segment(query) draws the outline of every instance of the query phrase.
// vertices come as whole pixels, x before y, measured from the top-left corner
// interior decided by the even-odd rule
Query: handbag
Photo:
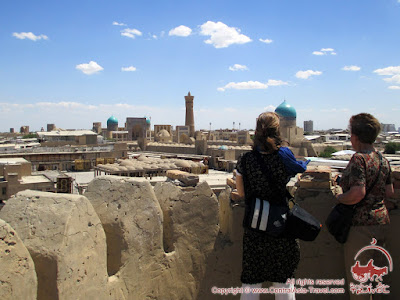
[[[292,200],[291,200],[294,204],[292,208],[290,209],[286,225],[286,236],[305,241],[314,241],[320,232],[322,227],[322,223],[312,215]]]
[[[346,243],[347,239],[352,223],[353,216],[356,208],[367,196],[377,182],[380,176],[382,164],[382,157],[380,152],[378,152],[380,159],[380,163],[377,177],[373,183],[368,189],[363,199],[359,203],[352,205],[348,205],[341,203],[337,204],[332,210],[328,216],[325,223],[330,234],[332,234],[339,243]],[[364,159],[365,168],[366,170],[366,164]]]
[[[257,198],[252,197],[246,207],[245,215],[243,225],[247,228],[253,231],[259,232],[266,233],[272,236],[277,237],[281,235],[285,231],[286,225],[287,216],[289,209],[287,205],[281,205],[271,204],[268,200],[264,200]]]
[[[328,216],[326,220],[326,225],[329,233],[333,235],[338,242],[342,244],[346,242],[352,222],[353,217],[356,205],[347,205],[340,203],[334,207]]]
[[[294,205],[291,210],[287,204],[288,199],[293,198],[285,188],[285,193],[283,196],[281,192],[275,193],[285,199],[285,205],[273,204],[266,200],[262,200],[255,197],[251,197],[246,206],[245,215],[243,223],[243,226],[254,231],[263,232],[275,237],[282,236],[282,237],[297,238],[307,241],[311,241],[315,239],[319,233],[322,225],[318,220],[294,202]],[[272,182],[274,187],[279,186],[275,178],[271,174],[268,167],[263,160],[259,152],[255,151],[257,159],[261,167],[262,173]]]

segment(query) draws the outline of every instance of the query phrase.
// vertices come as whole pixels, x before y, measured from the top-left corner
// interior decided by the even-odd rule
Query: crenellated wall
[[[229,186],[217,198],[205,181],[194,188],[182,188],[166,182],[158,183],[154,188],[147,182],[138,182],[130,178],[110,176],[97,177],[90,183],[84,196],[27,191],[21,192],[9,199],[0,214],[0,238],[0,299],[130,299],[134,300],[151,299],[221,299],[223,296],[212,294],[212,288],[240,287],[243,206],[231,204]],[[315,242],[301,242],[301,259],[296,278],[321,279],[340,279],[345,277],[342,247],[323,229]],[[314,190],[299,188],[296,194],[297,202],[323,222],[335,202],[334,189]],[[394,260],[394,271],[390,280],[391,285],[389,299],[397,299],[400,294],[400,287],[394,284],[400,280],[399,265],[400,243],[396,240],[400,223],[400,212],[396,209],[391,212],[391,224],[388,248]],[[297,295],[297,299],[347,299],[348,295],[308,295]],[[239,295],[228,295],[222,299],[239,299]],[[261,295],[261,299],[274,299],[272,295]]]

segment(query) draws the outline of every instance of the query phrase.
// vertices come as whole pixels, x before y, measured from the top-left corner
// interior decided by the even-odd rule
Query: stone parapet
[[[0,295],[0,299],[4,300],[23,299],[31,300],[36,299],[37,293],[37,280],[34,263],[27,249],[19,237],[16,231],[8,224],[3,220],[0,219]]]

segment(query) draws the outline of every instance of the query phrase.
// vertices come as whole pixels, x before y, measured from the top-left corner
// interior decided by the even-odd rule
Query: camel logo
[[[393,268],[393,261],[391,256],[385,248],[378,246],[375,238],[373,238],[371,244],[360,249],[356,255],[354,259],[356,260],[355,264],[351,267],[351,272],[354,279],[360,283],[358,284],[350,283],[350,292],[358,294],[374,294],[383,293],[387,295],[389,286],[382,283],[383,279],[383,276],[387,275],[389,271],[392,272]],[[370,251],[368,250],[378,251],[382,253],[386,258],[388,262],[388,266],[376,266],[373,259],[370,259],[366,265],[361,265],[360,261],[356,259],[359,255],[365,251]],[[376,282],[378,285],[374,288],[372,282]],[[369,281],[371,282],[368,286],[364,284]]]
[[[360,266],[360,262],[358,261],[352,266],[351,271],[354,279],[360,282],[364,283],[369,280],[373,280],[375,275],[376,278],[375,281],[383,281],[382,276],[387,275],[388,273],[388,268],[387,266],[382,268],[380,268],[374,265],[373,260],[374,259],[371,259],[366,266]]]

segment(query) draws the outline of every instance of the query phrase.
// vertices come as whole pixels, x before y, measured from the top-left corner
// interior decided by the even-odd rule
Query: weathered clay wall
[[[243,230],[241,224],[245,208],[238,205],[232,206],[229,198],[230,188],[220,193],[218,200],[206,183],[185,190],[170,183],[158,183],[153,189],[148,182],[138,182],[131,178],[104,176],[92,180],[84,196],[25,191],[8,200],[6,205],[0,212],[0,219],[4,219],[8,224],[0,222],[0,299],[161,299],[219,299],[223,296],[211,294],[212,287],[240,287],[242,240]],[[323,229],[315,242],[301,242],[301,259],[296,278],[323,279],[340,279],[345,277],[342,247]],[[299,204],[323,222],[336,201],[330,190],[312,191],[300,188],[295,195]],[[391,293],[387,299],[396,299],[400,294],[400,286],[394,284],[400,280],[399,267],[400,244],[397,240],[397,234],[400,223],[400,210],[392,210],[388,248],[394,260],[394,271],[389,282]],[[297,295],[297,299],[347,299],[347,295]],[[239,299],[239,295],[228,295],[223,299]],[[260,299],[273,299],[273,295],[262,295]]]
[[[204,275],[205,261],[208,254],[212,251],[218,231],[218,204],[217,199],[206,183],[201,184],[191,191],[185,192],[172,184],[168,183],[157,184],[154,190],[148,182],[139,183],[131,179],[109,176],[105,176],[94,180],[89,186],[85,195],[92,203],[104,226],[107,238],[108,252],[108,267],[109,275],[115,274],[124,284],[127,290],[124,296],[128,299],[194,299],[198,292],[199,285]]]
[[[90,202],[84,197],[75,195],[47,193],[27,190],[19,193],[15,197],[8,200],[6,204],[0,212],[0,218],[4,220],[14,228],[28,250],[34,262],[38,280],[37,299],[106,299],[106,286],[108,279],[106,271],[106,250],[105,235],[101,223]]]
[[[8,273],[0,272],[0,295],[8,295],[1,299],[184,299],[196,299],[206,268],[207,257],[213,250],[218,231],[218,200],[206,182],[186,191],[170,183],[159,184],[154,188],[147,182],[137,182],[131,179],[111,176],[103,176],[92,181],[84,197],[80,196],[29,191],[20,192],[15,197],[8,200],[0,215],[8,223],[0,223],[1,237],[0,250],[9,251],[10,244],[15,248],[9,237],[9,232],[17,233],[21,236],[20,248],[25,250],[26,261],[31,261],[31,266],[24,267],[32,272],[35,267],[37,275],[37,290],[35,278],[26,277],[29,283],[23,292],[26,297],[14,297],[10,290],[19,283],[19,274],[23,272],[15,266],[15,259],[10,260],[10,255],[6,256],[0,255],[0,264]],[[15,228],[14,232],[8,224]]]
[[[26,300],[36,299],[37,285],[37,279],[33,261],[28,251],[15,230],[3,220],[0,219],[0,295],[0,299],[28,299]]]

